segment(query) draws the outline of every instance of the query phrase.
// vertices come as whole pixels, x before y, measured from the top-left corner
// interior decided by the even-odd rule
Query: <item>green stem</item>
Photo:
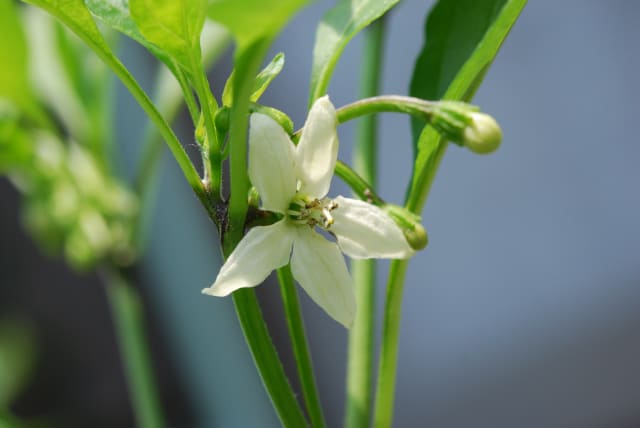
[[[404,281],[409,260],[392,260],[390,268],[385,305],[380,359],[378,371],[378,381],[376,391],[376,398],[374,424],[374,428],[389,428],[392,423],[397,367],[397,361],[402,300]],[[430,143],[438,146],[431,151],[425,167],[418,181],[420,188],[413,186],[406,203],[404,206],[418,215],[421,211],[431,188],[441,160],[445,152],[447,143],[435,133]]]
[[[146,428],[157,428],[165,426],[162,410],[153,373],[149,350],[147,346],[141,302],[139,296],[122,273],[113,269],[108,271],[105,277],[107,293],[122,359],[125,367],[125,371],[136,420],[139,427]]]
[[[249,181],[247,171],[247,146],[246,141],[248,122],[248,114],[251,94],[255,77],[269,45],[269,40],[261,40],[244,49],[236,58],[236,74],[234,80],[233,103],[230,113],[229,131],[230,159],[230,177],[229,224],[225,241],[229,240],[235,244],[240,241],[244,231],[244,224],[248,205],[247,196],[249,189]]]
[[[355,171],[343,162],[338,159],[334,172],[338,176],[348,185],[357,196],[364,200],[377,206],[381,206],[385,204],[384,200],[376,193],[372,185],[370,184],[361,176]]]
[[[289,264],[277,271],[284,306],[292,345],[302,387],[304,399],[311,422],[311,426],[315,428],[321,428],[326,426],[322,409],[318,394],[314,375],[312,362],[305,333],[304,323],[292,273]]]
[[[254,289],[239,289],[232,294],[237,313],[246,341],[250,348],[253,359],[265,387],[283,426],[287,428],[300,428],[309,426],[298,403],[295,395],[289,383],[264,321]]]
[[[222,166],[221,160],[220,147],[214,121],[214,113],[211,108],[217,109],[217,103],[211,92],[201,60],[200,55],[191,55],[192,59],[192,72],[194,76],[195,88],[197,93],[207,132],[207,136],[205,146],[203,152],[203,159],[205,174],[205,184],[213,202],[219,202],[221,199],[221,186],[222,174],[221,170]]]
[[[229,203],[229,224],[223,239],[223,250],[225,257],[229,256],[242,238],[244,230],[244,224],[248,206],[247,196],[249,188],[246,160],[247,151],[246,142],[248,119],[249,100],[255,76],[269,45],[269,40],[262,40],[246,48],[236,59],[236,77],[235,81],[238,86],[234,88],[234,99],[231,111],[229,131],[231,197]],[[238,318],[255,364],[283,426],[295,428],[308,426],[307,422],[287,378],[264,321],[254,289],[239,289],[232,294]]]
[[[356,299],[358,306],[353,326],[349,333],[347,377],[347,398],[345,420],[345,426],[349,428],[365,428],[370,426],[372,397],[372,381],[375,321],[376,264],[374,260],[351,260],[351,272],[354,280]],[[354,173],[356,177],[360,174],[363,183],[370,183],[360,192],[356,190],[355,193],[372,201],[382,202],[370,189],[376,185],[377,173],[377,116],[369,115],[362,118],[357,129],[358,133],[353,153]],[[363,98],[372,97],[378,94],[380,89],[383,54],[383,45],[385,33],[385,19],[382,18],[371,25],[365,32],[360,93]],[[342,118],[348,117],[349,109],[342,109]]]
[[[406,271],[408,264],[408,260],[392,260],[390,267],[385,306],[381,347],[376,394],[374,422],[374,428],[386,428],[391,427],[393,415],[398,349],[403,287]]]
[[[313,371],[313,365],[304,329],[304,322],[298,299],[298,295],[291,271],[291,267],[288,265],[278,269],[278,280],[280,283],[280,290],[289,329],[289,334],[298,369],[298,374],[302,388],[302,394],[307,407],[311,421],[311,426],[315,428],[325,427],[325,422],[316,385],[316,381]]]
[[[183,73],[179,73],[179,75],[176,75],[176,80],[177,80],[182,91],[182,93],[186,105],[193,123],[195,127],[198,123],[199,117],[199,111],[194,95],[188,82],[186,78]]]

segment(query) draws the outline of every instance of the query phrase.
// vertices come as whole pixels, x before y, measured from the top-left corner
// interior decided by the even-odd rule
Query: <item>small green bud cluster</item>
[[[40,244],[50,253],[63,254],[68,262],[77,270],[86,270],[107,259],[119,265],[129,265],[136,256],[132,240],[132,229],[138,210],[138,199],[124,186],[105,173],[101,166],[85,148],[75,143],[65,144],[50,133],[40,131],[29,133],[30,161],[27,167],[18,166],[9,171],[9,176],[23,193],[23,218],[26,226]],[[6,139],[0,146],[7,145]]]

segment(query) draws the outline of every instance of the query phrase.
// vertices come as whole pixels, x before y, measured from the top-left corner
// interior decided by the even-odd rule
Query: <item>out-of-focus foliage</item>
[[[9,406],[17,397],[28,383],[33,373],[36,357],[36,341],[34,333],[27,323],[16,320],[3,320],[0,324],[0,410]],[[2,426],[2,416],[0,413],[0,426]]]
[[[25,43],[13,44],[20,51],[14,54],[13,68],[6,67],[0,79],[0,173],[8,176],[23,194],[23,221],[38,243],[51,254],[64,256],[69,264],[78,269],[85,270],[107,260],[118,265],[130,264],[135,257],[131,236],[139,208],[136,196],[114,176],[110,169],[109,134],[106,128],[109,86],[104,66],[72,35],[44,13],[29,7],[23,9],[24,26],[29,29]],[[25,40],[20,16],[8,0],[0,0],[1,7],[12,14],[11,23],[4,28],[9,40]],[[22,92],[6,90],[12,87],[15,74],[20,76]],[[32,111],[51,113],[33,118]],[[25,105],[24,99],[33,100]]]

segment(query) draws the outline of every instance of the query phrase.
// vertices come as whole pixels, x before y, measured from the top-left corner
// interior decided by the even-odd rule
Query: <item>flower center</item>
[[[331,212],[339,206],[335,201],[328,198],[324,198],[320,200],[309,197],[305,195],[297,194],[290,203],[287,213],[290,220],[299,225],[309,225],[310,227],[319,226],[327,231],[334,222]]]

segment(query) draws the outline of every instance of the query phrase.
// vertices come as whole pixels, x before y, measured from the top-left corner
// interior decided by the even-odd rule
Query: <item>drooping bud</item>
[[[250,103],[250,113],[255,113],[253,112],[264,114],[270,117],[278,123],[290,136],[294,131],[293,127],[294,127],[293,121],[283,112],[275,108],[255,103]]]
[[[428,234],[420,222],[421,218],[405,208],[397,205],[389,204],[385,204],[382,208],[394,221],[401,229],[405,238],[413,250],[420,250],[425,248],[428,243]]]
[[[466,147],[474,153],[485,154],[495,151],[500,145],[502,138],[502,133],[499,126],[493,117],[484,113],[481,113],[477,107],[463,102],[447,101],[439,101],[431,120],[431,125],[445,138],[458,145]]]
[[[465,147],[469,148],[472,152],[480,154],[485,154],[493,152],[500,146],[502,138],[502,131],[495,119],[489,115],[479,112],[475,112],[470,115],[472,119],[471,123],[466,128],[463,135],[463,143]]]

